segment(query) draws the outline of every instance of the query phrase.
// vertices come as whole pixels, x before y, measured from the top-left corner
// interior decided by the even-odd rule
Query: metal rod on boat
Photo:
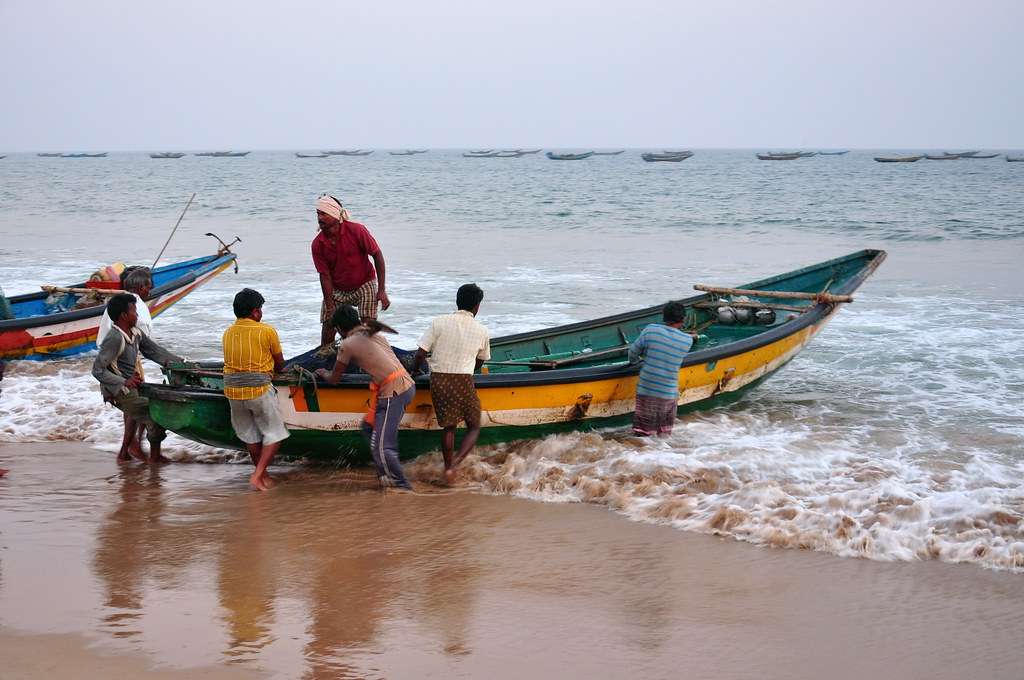
[[[196,195],[195,191],[188,201],[184,209],[183,210],[163,247],[154,261],[152,268],[155,268],[159,260],[169,244],[182,220],[194,199]]]
[[[852,303],[854,299],[852,295],[838,295],[827,293],[812,293],[792,291],[778,291],[745,289],[718,287],[696,284],[693,289],[713,293],[735,295],[743,295],[755,297],[772,297],[788,299],[802,299],[833,303]]]

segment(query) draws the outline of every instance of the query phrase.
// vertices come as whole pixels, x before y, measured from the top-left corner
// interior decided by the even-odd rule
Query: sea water
[[[472,280],[486,291],[480,318],[494,337],[593,318],[691,295],[693,284],[737,285],[868,247],[886,249],[890,257],[794,362],[736,403],[684,416],[669,439],[638,442],[618,431],[563,435],[482,449],[468,461],[463,475],[483,492],[518,495],[540,501],[601,503],[630,518],[771,546],[796,547],[881,560],[936,559],[1010,570],[1024,570],[1024,166],[997,160],[878,165],[874,150],[772,163],[759,162],[750,150],[701,150],[683,163],[644,163],[638,150],[576,162],[552,162],[540,155],[511,159],[467,159],[452,150],[416,155],[296,159],[292,152],[253,152],[249,157],[155,160],[142,153],[116,153],[102,159],[59,159],[13,154],[0,163],[0,281],[8,295],[79,281],[110,262],[151,265],[192,191],[198,194],[161,263],[214,253],[217,244],[203,233],[239,238],[239,273],[226,272],[154,320],[155,339],[193,359],[218,358],[221,332],[232,322],[231,297],[246,285],[266,296],[265,320],[279,329],[287,356],[318,343],[320,294],[308,247],[316,231],[314,201],[322,192],[337,196],[378,241],[386,259],[391,308],[381,317],[401,332],[395,344],[411,348],[432,317],[453,309],[456,287]],[[102,405],[88,355],[55,362],[9,362],[0,403],[0,442],[87,441],[104,457],[120,443],[120,415]],[[232,462],[238,456],[171,437],[166,448],[178,460]],[[409,465],[414,477],[436,477],[437,455]]]

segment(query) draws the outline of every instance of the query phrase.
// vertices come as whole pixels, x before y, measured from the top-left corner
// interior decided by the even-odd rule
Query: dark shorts
[[[468,429],[480,427],[481,417],[481,404],[475,388],[473,375],[466,374],[432,373],[430,378],[431,396],[437,420],[442,428],[454,427],[464,421]]]
[[[634,433],[645,436],[658,435],[666,435],[671,434],[676,417],[678,402],[674,399],[665,399],[637,394],[636,399],[636,406],[634,415],[633,428]]]
[[[162,441],[166,436],[166,430],[152,420],[149,410],[149,400],[139,394],[137,390],[132,390],[127,394],[119,395],[111,400],[114,406],[130,417],[145,426],[147,430],[147,438],[151,441]]]

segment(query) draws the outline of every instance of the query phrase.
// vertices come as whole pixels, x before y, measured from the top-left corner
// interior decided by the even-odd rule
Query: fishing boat
[[[158,153],[152,153],[148,156],[153,159],[176,159],[184,157],[186,153],[176,152],[162,152]]]
[[[991,159],[997,157],[999,154],[996,153],[990,154],[971,153],[973,154],[965,155],[961,154],[961,158],[966,159]]]
[[[516,153],[520,155],[529,155],[538,153],[542,150],[539,148],[537,149],[518,149],[502,150],[502,152],[507,153]]]
[[[955,154],[945,153],[944,154],[938,155],[926,154],[924,157],[929,160],[959,160],[963,157],[959,154]]]
[[[541,437],[553,433],[625,426],[631,422],[640,367],[627,361],[627,349],[647,324],[661,321],[661,305],[588,321],[494,339],[486,372],[473,376],[483,409],[481,445]],[[700,335],[679,370],[679,412],[705,409],[734,398],[764,381],[798,354],[808,344],[885,258],[885,251],[865,250],[748,284],[741,289],[694,286],[706,291],[681,301],[688,307],[686,328]],[[288,362],[287,373],[276,376],[277,400],[291,435],[282,445],[281,455],[354,463],[369,461],[368,449],[358,430],[367,408],[369,376],[359,373],[346,374],[337,386],[320,383],[310,371],[317,367],[330,368],[334,359],[317,359],[314,349]],[[164,427],[191,440],[215,446],[243,449],[232,430],[228,403],[223,394],[222,363],[176,364],[167,369],[169,385],[146,384],[141,388],[150,401],[151,416]],[[439,448],[440,433],[431,400],[429,378],[416,377],[417,393],[402,421],[398,438],[404,459]],[[745,308],[764,323],[729,323],[724,309]]]
[[[846,150],[840,151],[818,151],[816,155],[829,156],[838,156],[847,154],[850,151]]]
[[[196,153],[195,156],[208,157],[215,157],[219,158],[228,157],[244,157],[252,153],[248,151],[243,152],[229,151],[215,151],[213,152],[204,152]]]
[[[362,151],[364,150],[355,150],[353,151],[345,151],[323,152],[328,155],[335,156],[348,156],[352,157],[357,156],[367,156],[375,152],[372,150]]]
[[[407,150],[406,151],[394,152],[389,152],[389,155],[396,156],[410,156],[415,155],[420,152],[415,151]]]
[[[483,150],[471,150],[467,153],[472,154],[488,154],[496,152],[498,150],[492,149],[487,149]]]
[[[789,161],[798,159],[804,157],[798,152],[793,152],[791,153],[768,153],[762,154],[760,153],[756,154],[759,160],[772,161]]]
[[[0,159],[2,159],[6,158],[6,155],[0,155]]]
[[[649,162],[680,162],[689,158],[693,155],[692,152],[670,152],[672,153],[667,152],[663,153],[642,153],[641,156],[644,161]]]
[[[46,303],[49,295],[46,291],[15,296],[8,298],[10,309],[9,318],[0,319],[0,359],[31,359],[36,360],[66,357],[94,349],[101,315],[105,308],[100,298],[95,298],[98,304],[79,308],[73,306],[83,298],[91,294],[87,283],[83,282],[61,288],[79,293],[64,293],[58,305],[51,306]],[[152,273],[154,287],[145,301],[153,317],[157,316],[197,288],[233,265],[237,268],[236,255],[223,246],[216,254],[155,268]]]
[[[326,158],[330,155],[325,153],[317,154],[303,154],[296,151],[295,156],[298,158]]]
[[[102,158],[107,157],[108,153],[106,152],[99,153],[80,153],[60,154],[60,158]]]
[[[800,158],[805,158],[817,156],[818,152],[809,151],[805,151],[803,152],[796,152]]]
[[[587,152],[576,154],[571,153],[561,154],[550,152],[545,153],[548,159],[555,160],[582,160],[595,155],[593,151]]]
[[[47,152],[42,153],[36,153],[37,157],[42,157],[55,158],[63,156],[58,152],[53,153]]]
[[[603,152],[595,151],[591,154],[594,156],[616,156],[624,153],[624,150],[617,150],[619,151]]]
[[[913,155],[909,156],[899,156],[879,157],[875,157],[874,160],[881,163],[909,163],[916,162],[922,159],[923,155]]]
[[[1024,156],[1019,157],[1015,157],[1007,155],[1006,157],[1006,161],[1009,162],[1024,162]]]
[[[972,150],[970,151],[965,151],[953,153],[949,152],[943,152],[944,155],[956,155],[964,158],[975,157],[981,152],[977,150]]]
[[[481,153],[473,152],[463,153],[461,157],[468,158],[493,158],[499,155],[499,151],[493,151],[488,153]]]

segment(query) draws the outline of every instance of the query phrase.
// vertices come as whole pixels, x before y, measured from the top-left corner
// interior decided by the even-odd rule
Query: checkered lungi
[[[664,436],[671,434],[677,413],[678,400],[661,398],[637,394],[636,399],[636,406],[634,415],[633,428],[634,433],[643,436],[659,435]]]
[[[336,305],[351,305],[357,308],[361,318],[366,319],[376,319],[378,310],[377,289],[376,279],[372,278],[355,290],[349,291],[334,290],[333,299]],[[321,313],[321,323],[329,323],[331,319],[326,310],[326,305],[322,304]]]
[[[438,423],[442,428],[455,427],[461,422],[465,422],[468,429],[479,427],[481,420],[481,404],[474,383],[474,376],[470,374],[438,373],[431,373],[430,381],[431,397]]]

